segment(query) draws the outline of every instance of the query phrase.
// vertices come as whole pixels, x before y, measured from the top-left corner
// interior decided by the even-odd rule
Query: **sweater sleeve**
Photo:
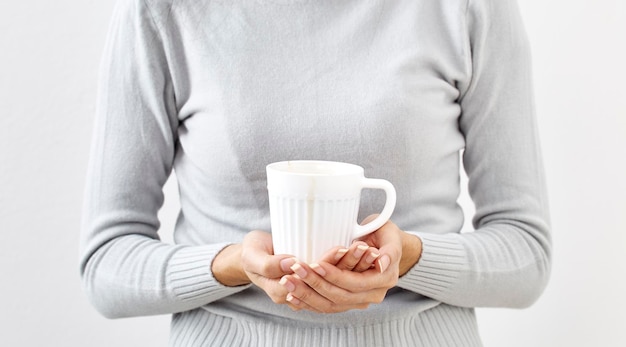
[[[476,207],[473,223],[475,230],[469,233],[436,235],[423,232],[415,233],[423,240],[423,252],[420,260],[399,282],[399,286],[449,304],[468,307],[527,307],[537,299],[547,284],[550,270],[551,243],[546,190],[534,110],[529,48],[518,9],[515,0],[470,0],[466,16],[471,54],[472,79],[462,88],[460,101],[462,112],[458,123],[466,142],[463,160],[469,180],[469,192]]]
[[[178,122],[173,87],[166,57],[157,27],[145,0],[120,0],[115,8],[101,66],[96,118],[86,188],[81,239],[80,269],[84,288],[92,304],[104,315],[111,318],[180,312],[201,306],[247,288],[222,286],[213,276],[210,269],[213,258],[228,244],[214,244],[198,246],[178,246],[160,242],[157,232],[159,225],[157,213],[163,202],[162,188],[172,170],[176,143]]]

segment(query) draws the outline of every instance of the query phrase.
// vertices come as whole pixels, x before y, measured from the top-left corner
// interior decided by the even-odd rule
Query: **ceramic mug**
[[[365,178],[363,167],[343,162],[298,160],[273,163],[266,166],[274,254],[290,254],[302,261],[309,263],[319,260],[324,253],[334,246],[348,247],[353,240],[376,230],[388,221],[395,207],[396,193],[392,184],[386,180]],[[365,225],[358,225],[357,220],[361,192],[363,188],[382,189],[386,194],[386,202],[379,216]]]

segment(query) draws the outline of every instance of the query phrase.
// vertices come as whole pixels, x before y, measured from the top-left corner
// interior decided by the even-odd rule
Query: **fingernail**
[[[296,263],[296,259],[294,258],[285,258],[280,261],[280,266],[282,271],[287,273],[290,272],[290,268]]]
[[[300,304],[300,300],[296,298],[290,293],[289,293],[286,298],[286,300],[292,304],[297,305],[299,305]]]
[[[382,273],[386,272],[385,271],[388,267],[390,263],[390,259],[387,255],[383,255],[378,261],[381,274]]]
[[[365,245],[359,245],[355,251],[354,253],[354,257],[356,258],[360,258],[369,248],[369,246]]]
[[[378,258],[380,254],[376,253],[371,253],[367,256],[366,261],[368,263],[372,263]]]
[[[295,285],[292,283],[288,281],[286,277],[282,277],[278,284],[280,284],[285,287],[286,290],[287,288],[287,291],[292,292],[295,290]]]
[[[295,263],[291,268],[292,271],[302,278],[305,278],[307,274],[306,270],[300,265],[301,264]]]
[[[348,251],[348,249],[344,248],[338,250],[334,258],[336,261],[342,258]]]
[[[323,277],[326,275],[326,272],[319,264],[315,263],[314,263],[309,265],[317,274]]]

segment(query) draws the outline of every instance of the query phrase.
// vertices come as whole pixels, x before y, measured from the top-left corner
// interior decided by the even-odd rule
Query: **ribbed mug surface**
[[[316,199],[285,197],[270,194],[270,212],[275,254],[290,254],[301,260],[309,263],[319,260],[324,253],[333,247],[341,245],[346,246],[350,244],[357,218],[360,196],[358,195],[352,198],[336,199]]]

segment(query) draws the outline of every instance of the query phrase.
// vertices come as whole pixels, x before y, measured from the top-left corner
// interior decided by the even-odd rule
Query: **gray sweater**
[[[480,345],[473,307],[526,307],[535,301],[549,280],[550,242],[547,201],[534,110],[528,45],[515,0],[240,0],[226,1],[120,0],[116,6],[102,62],[95,130],[87,185],[81,244],[81,272],[86,293],[96,308],[107,318],[174,313],[170,344],[177,346],[224,345],[311,345],[320,346],[403,345]],[[367,176],[390,180],[397,189],[397,208],[391,218],[399,227],[420,237],[424,245],[421,259],[388,294],[384,301],[367,309],[327,315],[292,311],[287,306],[274,304],[257,286],[226,287],[215,280],[209,269],[214,256],[228,244],[238,242],[252,229],[270,230],[265,171],[267,163],[292,159],[318,159],[350,162],[364,167]],[[174,234],[176,245],[159,241],[157,213],[163,202],[162,186],[174,169],[179,185],[181,209]],[[464,214],[458,204],[460,152],[469,180],[469,190],[476,207],[473,232],[460,233]],[[380,210],[381,195],[364,194],[362,216]]]

